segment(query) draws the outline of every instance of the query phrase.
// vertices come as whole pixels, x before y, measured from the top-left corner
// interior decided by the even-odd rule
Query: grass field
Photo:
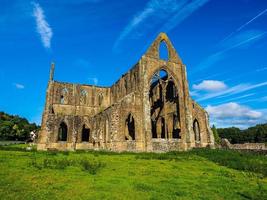
[[[267,157],[263,155],[258,155],[247,153],[241,153],[233,151],[204,149],[185,152],[173,152],[161,154],[147,153],[142,153],[138,154],[132,153],[90,152],[47,152],[25,151],[25,144],[0,147],[0,199],[39,199],[142,199],[201,199],[205,200],[210,199],[267,199]]]

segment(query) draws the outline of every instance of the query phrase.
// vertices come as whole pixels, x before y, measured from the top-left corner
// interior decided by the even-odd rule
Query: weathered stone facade
[[[53,80],[54,69],[54,65],[52,64],[48,86],[46,94],[46,102],[43,114],[42,123],[38,145],[39,150],[57,149],[62,150],[91,149],[103,149],[115,151],[152,151],[157,152],[179,150],[186,150],[195,147],[199,147],[214,146],[214,139],[209,126],[208,116],[205,110],[190,98],[186,74],[186,68],[179,57],[166,34],[161,33],[134,67],[125,74],[114,84],[110,87],[102,87],[91,85],[83,85],[58,82]],[[162,43],[166,45],[168,54],[168,59],[164,60],[160,58],[159,51],[159,47]]]

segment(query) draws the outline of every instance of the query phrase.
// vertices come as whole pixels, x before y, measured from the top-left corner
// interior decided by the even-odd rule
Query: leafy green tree
[[[221,139],[218,134],[218,132],[214,124],[212,127],[212,129],[211,127],[214,136],[215,142],[216,144],[220,144],[221,143]]]
[[[29,123],[27,119],[19,117],[20,116],[14,115],[9,115],[3,112],[0,112],[0,140],[20,140],[24,141],[28,139],[29,139],[31,130],[32,131],[37,131],[40,127],[38,126],[34,123]]]
[[[217,129],[219,137],[222,138],[226,138],[232,143],[255,143],[253,142],[260,143],[266,143],[267,141],[267,124],[260,124],[253,127],[249,127],[249,128],[244,130],[240,130],[240,129],[235,127],[227,128],[219,128]]]

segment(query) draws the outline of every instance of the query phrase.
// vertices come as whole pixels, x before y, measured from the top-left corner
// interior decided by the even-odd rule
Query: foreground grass
[[[206,199],[267,199],[267,156],[223,150],[208,150],[204,149],[187,152],[172,152],[163,154],[145,153],[136,154],[132,153],[90,152],[64,152],[66,153],[49,152],[23,151],[26,147],[22,145],[18,146],[14,145],[0,149],[0,195],[1,199]]]

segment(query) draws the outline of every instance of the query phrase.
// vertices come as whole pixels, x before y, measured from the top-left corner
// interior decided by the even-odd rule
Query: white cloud
[[[215,80],[205,80],[198,84],[194,84],[193,87],[193,89],[197,90],[212,91],[220,91],[226,89],[227,87],[224,82]]]
[[[51,46],[51,41],[53,33],[51,28],[47,21],[46,21],[43,9],[42,8],[38,3],[32,2],[34,8],[33,11],[33,15],[36,21],[36,27],[37,31],[40,35],[42,42],[45,48],[50,48]]]
[[[205,108],[207,112],[208,112],[210,116],[210,120],[211,124],[215,124],[218,127],[229,127],[233,126],[241,128],[246,128],[250,126],[254,126],[254,125],[267,122],[266,114],[267,113],[262,110],[254,110],[249,107],[233,102],[229,102],[231,103],[222,104],[217,106],[213,106],[209,105]]]
[[[26,87],[24,85],[17,83],[12,84],[18,89],[24,89]]]
[[[222,104],[218,106],[214,106],[208,105],[206,108],[207,112],[212,116],[218,118],[237,117],[256,118],[260,118],[262,115],[262,113],[251,109],[249,107],[243,106],[233,102],[229,102],[231,103]]]

